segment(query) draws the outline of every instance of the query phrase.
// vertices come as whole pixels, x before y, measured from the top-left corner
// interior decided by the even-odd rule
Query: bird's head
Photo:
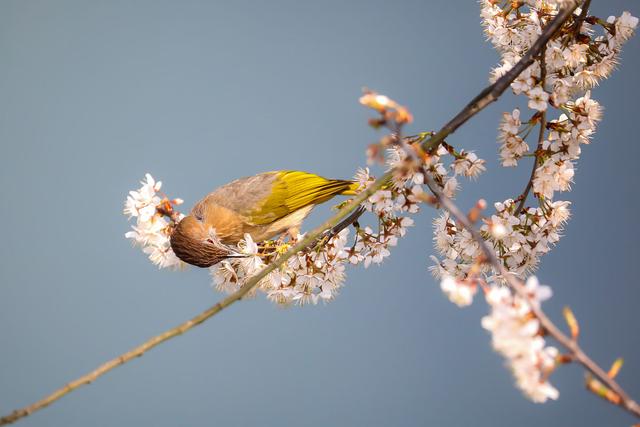
[[[171,246],[176,256],[186,263],[205,268],[214,265],[226,258],[239,255],[226,245],[222,244],[215,235],[215,231],[208,228],[198,219],[193,214],[185,217],[178,223],[171,236],[170,240]]]

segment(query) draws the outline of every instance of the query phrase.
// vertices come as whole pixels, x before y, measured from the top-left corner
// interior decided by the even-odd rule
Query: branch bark
[[[62,397],[84,385],[89,384],[113,369],[141,356],[151,349],[201,324],[241,299],[258,285],[261,280],[278,268],[299,251],[311,245],[322,233],[338,224],[370,196],[382,187],[393,176],[390,170],[377,180],[368,188],[359,194],[335,215],[313,230],[274,262],[249,279],[240,289],[191,319],[152,338],[135,348],[103,364],[93,371],[69,383],[40,400],[28,406],[16,410],[0,419],[0,426],[12,423],[50,405]],[[535,57],[539,54],[546,44],[568,19],[579,4],[575,0],[568,3],[548,25],[526,54],[503,76],[482,91],[466,106],[434,135],[422,143],[422,148],[428,152],[435,150],[445,138],[454,132],[468,120],[500,97],[518,75],[533,63]]]
[[[544,139],[546,127],[546,112],[541,113],[539,133],[537,144],[536,153],[534,156],[531,174],[524,191],[519,197],[519,203],[514,214],[517,217],[521,213],[525,206],[526,201],[531,190],[533,186],[533,182],[535,178],[535,174],[538,167],[538,152],[542,147]]]
[[[521,199],[515,211],[515,216],[518,216],[522,211],[524,207],[535,178],[535,173],[538,167],[539,155],[539,150],[541,150],[545,135],[546,129],[546,111],[543,111],[540,116],[539,131],[536,150],[535,151],[531,174],[525,189],[520,197]],[[542,88],[546,90],[546,46],[542,48],[540,55],[540,83]]]

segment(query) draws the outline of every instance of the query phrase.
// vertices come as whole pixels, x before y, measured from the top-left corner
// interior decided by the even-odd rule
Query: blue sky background
[[[129,226],[121,212],[124,197],[148,171],[164,181],[167,193],[184,198],[187,208],[210,190],[237,177],[275,169],[302,169],[337,178],[349,178],[364,161],[364,149],[377,136],[365,123],[370,113],[356,103],[363,85],[381,91],[410,107],[416,119],[411,131],[437,129],[483,88],[498,56],[482,35],[478,3],[443,1],[233,1],[157,1],[3,0],[0,4],[0,189],[2,232],[0,251],[0,413],[28,404],[144,340],[197,314],[222,297],[210,288],[207,271],[194,268],[178,273],[159,271],[122,236]],[[560,391],[559,401],[537,406],[521,397],[479,320],[488,310],[482,299],[466,310],[449,304],[428,272],[433,210],[425,209],[416,219],[416,226],[381,267],[350,269],[346,285],[337,301],[314,307],[281,309],[262,298],[245,302],[20,422],[24,426],[256,426],[260,425],[477,426],[628,426],[637,420],[583,391],[583,371],[574,365],[559,370],[551,379]],[[563,305],[570,304],[581,322],[583,347],[605,367],[619,355],[627,359],[619,380],[630,393],[640,399],[640,347],[637,316],[638,200],[638,118],[640,43],[636,36],[626,45],[621,68],[592,94],[605,106],[604,121],[579,162],[573,191],[563,196],[573,202],[573,216],[558,247],[544,258],[538,276],[556,292],[544,308],[559,322]],[[488,161],[489,171],[474,183],[465,182],[458,201],[466,210],[480,197],[494,202],[520,193],[531,169],[526,161],[518,170],[498,168],[495,137],[500,114],[515,106],[510,94],[469,122],[448,141],[458,147],[475,150]],[[593,10],[602,17],[628,10],[639,16],[640,4],[632,1],[593,1]],[[310,228],[330,212],[324,206],[307,221]]]

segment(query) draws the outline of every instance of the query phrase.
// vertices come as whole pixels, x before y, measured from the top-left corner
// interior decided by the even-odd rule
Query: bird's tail
[[[281,195],[275,198],[279,203],[285,203],[288,213],[309,205],[323,203],[338,195],[352,196],[358,194],[361,190],[358,182],[350,180],[329,179],[310,173],[299,171],[278,171],[278,186],[274,187],[274,193]],[[264,205],[268,208],[274,208],[268,203]]]
[[[341,195],[351,196],[355,195],[359,192],[360,186],[359,182],[354,181],[338,180],[332,180],[330,181],[343,190],[337,193]]]
[[[332,180],[337,183],[342,183],[344,186],[344,190],[337,194],[348,196],[353,196],[357,194],[363,190],[360,187],[360,183],[356,181]],[[382,189],[386,189],[393,185],[390,178],[382,187]]]

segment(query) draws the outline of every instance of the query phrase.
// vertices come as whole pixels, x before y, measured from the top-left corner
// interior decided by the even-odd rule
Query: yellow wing
[[[300,171],[280,171],[276,173],[276,178],[273,182],[272,190],[259,207],[250,213],[249,220],[256,225],[262,225],[271,223],[304,207],[322,203],[340,194],[347,195],[353,195],[359,184],[352,181],[326,179],[317,175]]]

